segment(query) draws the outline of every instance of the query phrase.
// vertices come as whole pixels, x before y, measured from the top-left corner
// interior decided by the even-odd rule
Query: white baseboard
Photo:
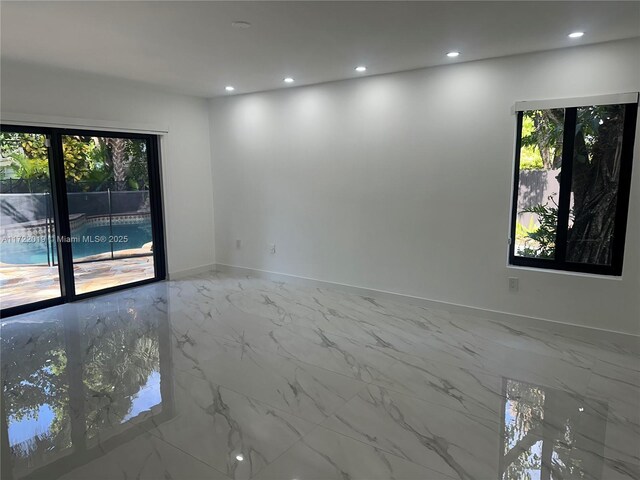
[[[168,274],[168,280],[178,280],[183,278],[208,272],[216,269],[216,264],[208,264],[192,268],[170,272]]]
[[[628,333],[575,324],[566,322],[470,306],[429,299],[420,297],[321,280],[282,273],[218,263],[214,265],[216,271],[246,275],[314,287],[329,288],[356,295],[408,303],[429,308],[445,310],[455,313],[476,316],[482,318],[508,322],[514,326],[528,327],[586,340],[597,338],[608,341],[629,350],[640,352],[640,336]]]

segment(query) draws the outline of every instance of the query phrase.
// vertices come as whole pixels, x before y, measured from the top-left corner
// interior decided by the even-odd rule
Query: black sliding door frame
[[[0,130],[9,132],[43,134],[48,140],[49,175],[51,186],[51,195],[53,202],[53,212],[61,295],[59,297],[6,308],[0,310],[0,318],[6,318],[15,315],[122,290],[159,281],[166,279],[166,267],[161,176],[160,167],[159,136],[151,134],[83,129],[75,129],[5,125],[1,125]],[[74,276],[72,246],[70,241],[59,241],[64,238],[71,239],[71,234],[62,139],[66,135],[144,140],[146,145],[147,163],[149,182],[149,196],[153,251],[152,255],[154,262],[154,277],[80,294],[76,294]]]
[[[4,132],[27,133],[42,135],[47,139],[48,145],[48,159],[49,179],[51,191],[51,196],[53,204],[54,230],[54,234],[56,239],[63,234],[61,230],[61,218],[59,212],[59,202],[60,194],[58,193],[59,185],[56,179],[60,169],[55,167],[53,159],[52,152],[53,139],[50,128],[6,125],[1,125],[0,129]],[[29,303],[7,308],[0,309],[0,318],[4,318],[18,314],[58,305],[64,303],[68,293],[67,287],[69,283],[69,278],[61,260],[63,257],[63,247],[62,242],[55,241],[55,245],[57,250],[60,296],[53,298]],[[62,177],[64,180],[64,174],[62,171]]]

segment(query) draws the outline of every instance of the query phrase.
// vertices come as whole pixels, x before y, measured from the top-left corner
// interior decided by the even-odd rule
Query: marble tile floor
[[[210,273],[176,281],[163,282],[3,320],[0,335],[2,351],[2,479],[257,479],[266,480],[595,479],[640,479],[640,351],[599,336],[587,339],[396,302],[362,297],[333,290],[220,273]]]

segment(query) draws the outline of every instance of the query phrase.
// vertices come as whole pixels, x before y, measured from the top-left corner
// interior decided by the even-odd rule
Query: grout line
[[[415,465],[426,470],[436,471],[434,468],[423,465],[416,462],[400,455],[385,448],[379,445],[375,445],[366,442],[362,440],[345,433],[337,431],[332,428],[325,425],[318,425],[319,428],[323,428],[334,434],[345,437],[358,442],[365,445],[369,447],[383,452],[386,454],[394,456],[403,460],[407,462]],[[456,479],[447,473],[438,471],[437,474],[445,475],[449,478]]]
[[[202,460],[196,457],[187,451],[183,450],[182,448],[171,443],[155,434],[151,433],[151,430],[147,432],[156,439],[162,442],[162,443],[183,453],[205,466],[210,469],[222,474],[227,479],[231,480],[231,478],[225,473],[221,471],[217,468]],[[157,429],[158,427],[153,428]]]
[[[187,375],[200,381],[208,382],[226,389],[244,397],[248,398],[262,404],[269,406],[269,407],[297,418],[313,424],[318,425],[323,422],[326,418],[317,422],[309,419],[283,409],[281,406],[275,406],[269,402],[259,399],[228,386],[203,377],[195,374],[190,371],[174,367],[174,372],[177,370],[182,373]],[[305,364],[332,374],[341,376],[354,382],[361,383],[363,384],[357,392],[366,387],[369,383],[335,372],[309,364]],[[272,353],[269,355],[277,355],[279,358],[291,361],[299,361],[294,359],[293,359]],[[343,405],[355,396],[355,394],[344,400]],[[342,398],[341,396],[336,393],[337,397]],[[257,352],[263,355],[266,353]],[[328,414],[332,415],[333,413]]]
[[[270,465],[296,445],[305,437],[315,430],[333,414],[333,412],[320,422],[316,422],[287,411],[279,407],[275,407],[269,403],[210,380],[191,375],[195,380],[203,382],[228,390],[249,400],[268,407],[290,416],[297,418],[313,425],[313,426],[307,433],[303,434],[291,444],[288,448],[275,458],[256,471],[252,478],[269,465]],[[207,466],[219,472],[228,477],[226,473],[223,472],[214,466],[194,456],[169,440],[165,439],[164,436],[160,436],[160,432],[154,434],[154,430],[158,430],[162,425],[166,425],[180,418],[183,414],[179,414],[171,419],[147,431],[150,435],[166,444],[183,452]],[[345,405],[366,388],[367,384],[365,384],[352,395],[347,398],[340,406],[336,407],[335,411]]]
[[[274,463],[286,453],[290,450],[295,446],[302,442],[303,443],[303,439],[307,437],[320,428],[326,429],[326,427],[322,427],[322,423],[324,423],[329,417],[328,415],[325,419],[318,423],[312,422],[315,426],[311,430],[305,434],[301,435],[293,444],[272,461],[265,465],[259,470],[250,478],[254,478],[258,473],[263,470],[268,466]],[[351,396],[340,406],[336,408],[336,411],[344,406],[363,390],[367,387],[364,385]],[[330,416],[334,415],[332,413]]]

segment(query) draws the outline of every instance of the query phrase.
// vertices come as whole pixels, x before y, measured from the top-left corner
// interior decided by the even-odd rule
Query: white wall
[[[3,112],[37,115],[73,117],[95,120],[120,122],[125,126],[134,123],[150,123],[168,127],[170,132],[162,137],[162,162],[166,236],[169,274],[213,264],[214,256],[213,231],[213,200],[212,196],[208,104],[206,99],[164,93],[140,84],[8,61],[3,59],[1,64],[0,107]]]
[[[215,99],[211,101],[211,139],[214,181],[216,260],[220,263],[284,273],[618,331],[640,333],[640,222],[640,164],[636,155],[623,280],[507,268],[506,261],[516,117],[511,112],[514,101],[596,95],[640,90],[640,40],[635,40],[474,62],[306,87]],[[508,293],[507,276],[520,277],[520,292]],[[277,254],[269,255],[267,244],[277,243]],[[235,239],[243,241],[240,250],[235,248]]]

